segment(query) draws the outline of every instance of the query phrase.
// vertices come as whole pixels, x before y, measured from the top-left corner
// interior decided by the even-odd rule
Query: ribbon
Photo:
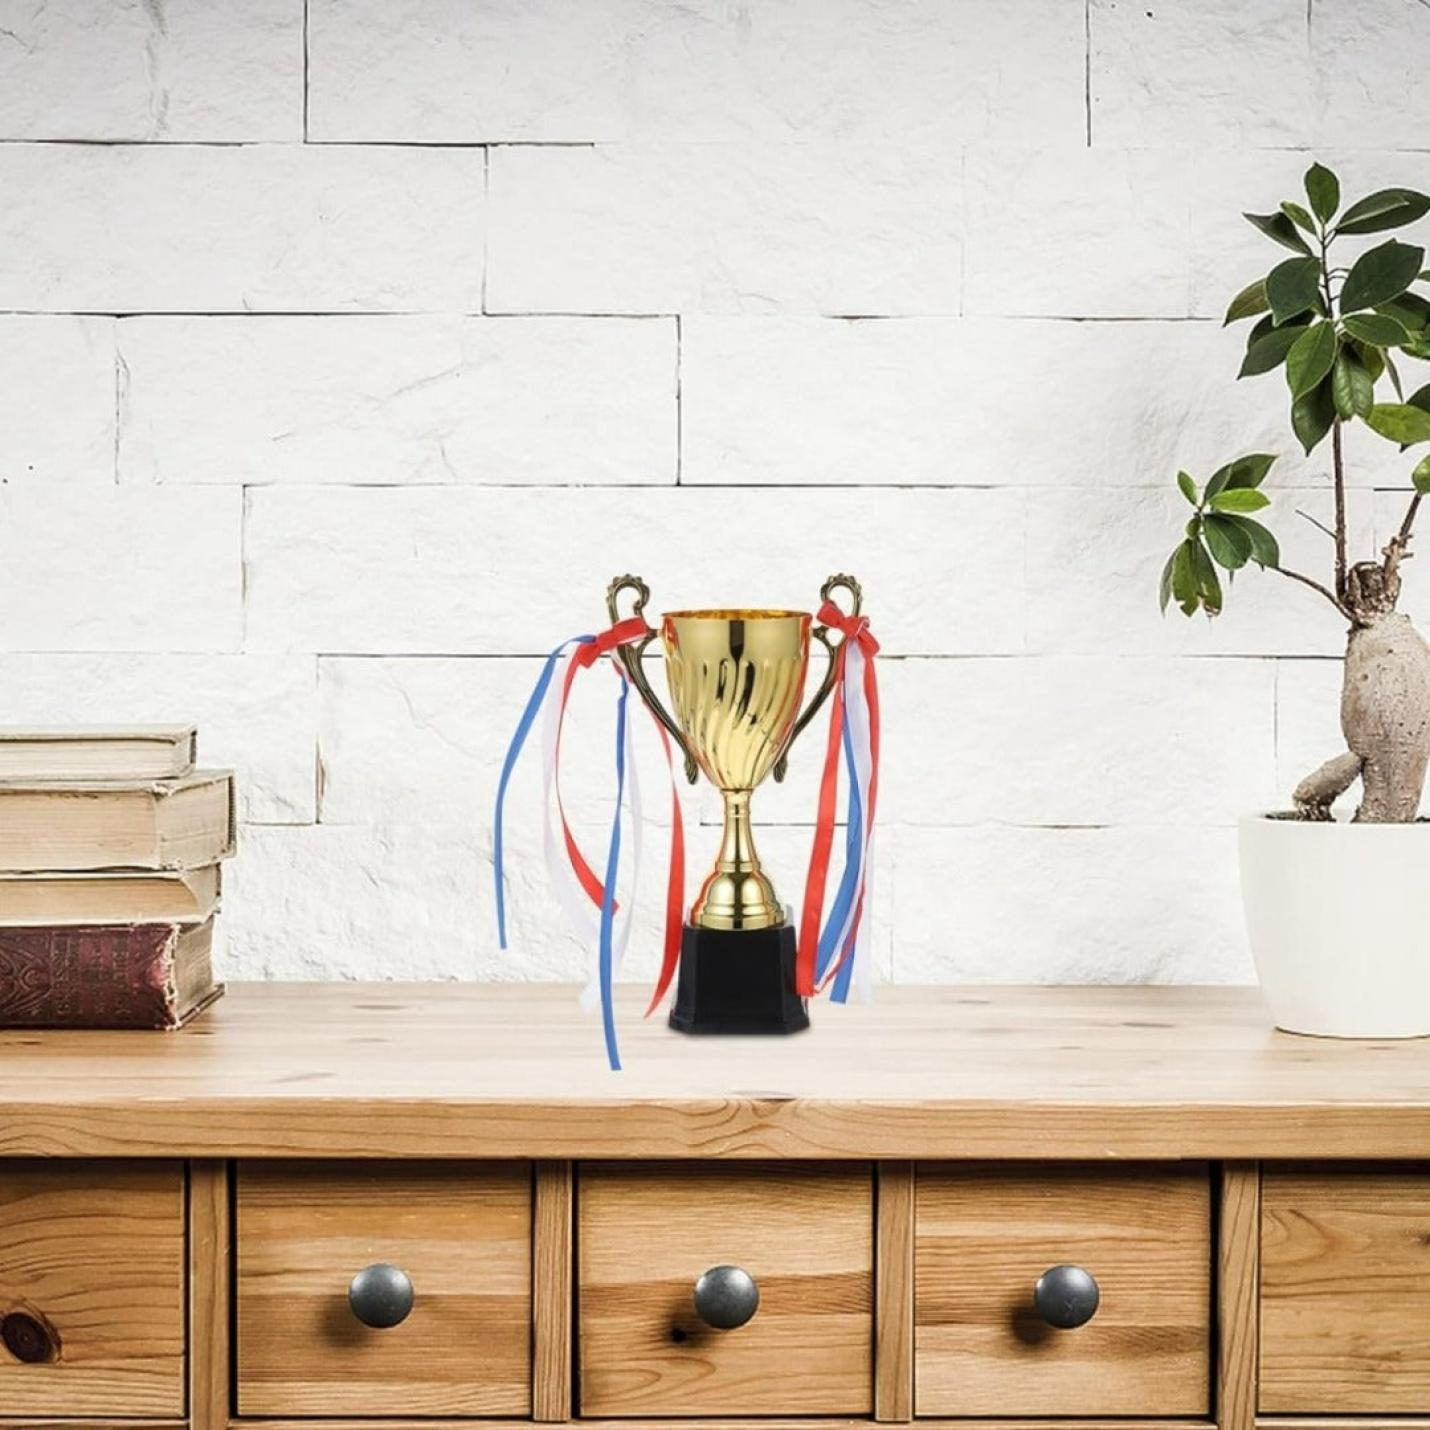
[[[880,718],[874,659],[879,647],[864,616],[846,616],[832,601],[825,600],[816,619],[844,636],[835,654],[835,678],[811,859],[805,890],[796,959],[796,989],[801,996],[814,996],[833,982],[832,1000],[843,1002],[856,975],[862,990],[867,990],[870,978],[866,912],[869,902],[872,837],[877,800]],[[827,919],[821,927],[833,843],[841,754],[849,783],[843,871]]]
[[[613,983],[622,963],[632,927],[635,888],[639,875],[642,813],[627,710],[630,681],[619,664],[611,662],[620,682],[617,699],[616,800],[603,875],[599,877],[579,847],[567,818],[560,787],[561,744],[567,706],[577,673],[623,646],[648,637],[651,629],[636,615],[597,635],[580,635],[563,642],[548,654],[525,706],[504,759],[498,786],[494,823],[493,860],[500,948],[507,949],[504,865],[504,813],[508,787],[517,762],[538,715],[544,710],[543,837],[547,865],[554,891],[577,935],[596,949],[592,975],[582,995],[583,1007],[600,1002],[608,1059],[613,1070],[620,1067],[612,1001]],[[683,823],[668,733],[657,723],[671,779],[672,836],[666,900],[667,919],[661,973],[647,1014],[662,1002],[678,963],[683,917],[684,877]],[[615,916],[620,907],[614,895],[622,848],[622,811],[629,801],[632,867],[627,913],[617,933]]]

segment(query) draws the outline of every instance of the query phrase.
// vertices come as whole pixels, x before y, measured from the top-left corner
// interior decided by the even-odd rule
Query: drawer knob
[[[398,1267],[385,1263],[375,1263],[360,1270],[352,1279],[348,1293],[349,1305],[354,1316],[365,1325],[379,1329],[395,1327],[407,1318],[413,1307],[414,1293],[410,1278]]]
[[[1050,1268],[1039,1277],[1034,1289],[1034,1306],[1041,1319],[1049,1326],[1059,1329],[1072,1329],[1082,1326],[1092,1319],[1099,1306],[1100,1292],[1097,1281],[1086,1269],[1075,1265],[1063,1264]]]
[[[694,1289],[694,1309],[699,1318],[712,1329],[731,1330],[744,1325],[754,1317],[759,1305],[759,1290],[754,1278],[740,1266],[721,1265],[709,1269],[698,1280]]]

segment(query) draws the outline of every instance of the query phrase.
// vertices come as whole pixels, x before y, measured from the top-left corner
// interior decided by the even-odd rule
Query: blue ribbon
[[[819,940],[816,958],[816,981],[822,980],[838,951],[837,940],[857,896],[862,870],[863,818],[862,799],[858,783],[850,722],[846,714],[841,732],[844,757],[849,786],[849,798],[844,866],[836,895]],[[831,992],[831,1002],[846,1002],[853,969],[853,958],[845,961],[836,976]],[[851,938],[856,930],[850,929]]]
[[[504,804],[508,786],[520,754],[548,691],[558,660],[567,647],[574,644],[594,642],[595,636],[581,635],[563,642],[549,653],[521,716],[505,757],[499,781],[494,818],[493,860],[499,945],[502,950],[508,949],[507,938],[504,881],[504,837],[503,832]]]
[[[625,736],[629,682],[622,677],[617,705],[616,732],[616,767],[617,779],[616,798],[606,868],[600,919],[599,950],[599,975],[604,1035],[610,1070],[621,1070],[614,1017],[612,981],[613,977],[613,928],[616,883],[621,845],[621,818],[625,778]]]

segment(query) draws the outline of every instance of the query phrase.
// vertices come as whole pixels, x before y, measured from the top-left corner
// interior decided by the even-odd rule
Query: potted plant
[[[1261,488],[1275,456],[1253,453],[1222,466],[1201,487],[1184,471],[1176,479],[1192,513],[1161,576],[1160,603],[1215,617],[1223,606],[1223,580],[1249,564],[1279,572],[1331,606],[1348,627],[1340,715],[1346,748],[1300,781],[1288,812],[1253,815],[1240,823],[1242,895],[1257,972],[1276,1024],[1290,1031],[1352,1038],[1430,1035],[1430,828],[1418,820],[1430,749],[1430,649],[1397,603],[1421,500],[1430,487],[1430,457],[1406,457],[1411,479],[1403,519],[1373,559],[1352,561],[1349,548],[1343,427],[1357,422],[1404,450],[1430,441],[1430,383],[1407,393],[1397,364],[1405,357],[1430,360],[1430,302],[1414,288],[1429,279],[1423,248],[1389,237],[1346,259],[1345,242],[1403,227],[1430,212],[1430,196],[1408,189],[1384,189],[1341,209],[1340,182],[1330,169],[1315,163],[1304,176],[1306,204],[1284,201],[1275,213],[1245,215],[1260,232],[1291,253],[1233,298],[1225,322],[1253,319],[1239,377],[1280,372],[1289,390],[1291,427],[1307,455],[1329,438],[1334,499],[1331,570],[1323,576],[1284,567],[1274,535],[1254,515],[1270,503]],[[1359,800],[1350,820],[1335,819],[1331,805],[1359,780]]]

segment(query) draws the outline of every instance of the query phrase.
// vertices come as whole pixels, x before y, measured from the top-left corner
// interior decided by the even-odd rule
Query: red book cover
[[[180,940],[188,931],[175,924],[99,926],[0,928],[0,1027],[174,1029],[221,991],[205,976],[202,994],[185,1007],[178,991],[183,971],[176,966]]]

